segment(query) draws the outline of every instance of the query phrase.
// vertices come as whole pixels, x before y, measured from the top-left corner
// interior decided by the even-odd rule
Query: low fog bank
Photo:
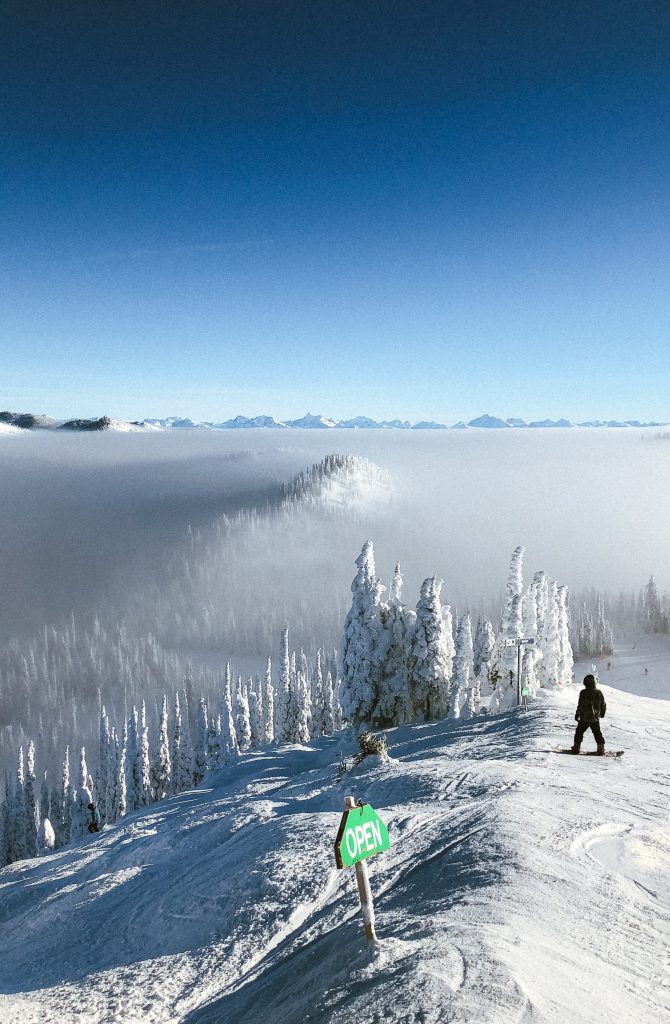
[[[351,537],[340,523],[337,543],[330,545],[322,534],[308,540],[290,531],[273,542],[271,584],[261,601],[284,602],[283,592],[305,587],[346,600],[355,557],[368,531],[373,533],[379,573],[389,577],[396,559],[401,560],[408,595],[432,572],[444,576],[446,600],[476,606],[500,592],[511,549],[523,542],[527,567],[542,568],[575,590],[591,586],[605,592],[640,587],[653,571],[661,589],[670,589],[670,535],[665,527],[665,506],[670,488],[670,449],[643,441],[641,431],[588,430],[542,431],[387,432],[340,430],[282,432],[260,431],[139,435],[45,436],[0,439],[0,503],[3,513],[0,535],[0,639],[27,633],[79,609],[90,609],[163,574],[171,550],[182,545],[187,527],[207,527],[218,515],[276,500],[281,482],[332,451],[361,454],[388,471],[392,482],[394,508],[368,510],[351,521]],[[226,582],[227,599],[234,600],[236,581],[232,574]],[[247,567],[254,579],[263,580],[263,564]]]

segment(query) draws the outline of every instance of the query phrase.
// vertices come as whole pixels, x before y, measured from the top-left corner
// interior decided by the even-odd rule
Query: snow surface
[[[604,686],[609,711],[603,725],[608,748],[626,748],[623,759],[573,758],[554,752],[571,742],[577,690],[542,694],[529,711],[390,730],[390,762],[370,758],[338,779],[338,761],[354,749],[350,734],[244,757],[238,765],[212,774],[198,790],[182,794],[45,859],[14,864],[0,872],[0,1020],[16,1022],[183,1022],[191,1024],[338,1022],[556,1022],[661,1022],[670,1020],[670,823],[669,819],[670,703]],[[331,847],[347,794],[372,803],[390,828],[391,851],[368,861],[380,944],[365,949],[353,870],[336,871]],[[653,653],[657,684],[670,667],[670,641],[645,637],[598,667],[602,678],[641,679]]]

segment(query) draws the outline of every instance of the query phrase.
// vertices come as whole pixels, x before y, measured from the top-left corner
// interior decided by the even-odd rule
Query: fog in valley
[[[78,730],[101,698],[123,706],[148,690],[154,696],[181,683],[190,662],[195,689],[212,690],[227,659],[242,673],[261,672],[267,655],[276,655],[281,625],[289,624],[293,646],[312,655],[318,646],[332,655],[349,602],[355,560],[366,538],[374,541],[378,575],[388,581],[397,560],[403,572],[405,603],[415,605],[423,578],[435,574],[445,579],[442,600],[457,609],[497,615],[513,548],[523,543],[527,579],[539,568],[574,592],[593,587],[613,601],[620,591],[638,591],[653,572],[660,589],[670,589],[670,537],[665,524],[670,478],[670,445],[639,430],[509,430],[493,431],[247,431],[73,435],[29,433],[0,436],[0,561],[3,585],[0,591],[0,721],[3,763],[11,761],[18,738],[46,712],[45,693],[56,690]],[[326,488],[313,478],[285,491],[293,477],[332,453],[362,457],[341,467]]]

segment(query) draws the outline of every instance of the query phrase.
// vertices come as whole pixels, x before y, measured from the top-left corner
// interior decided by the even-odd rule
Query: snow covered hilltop
[[[344,429],[421,430],[472,429],[494,429],[594,427],[620,428],[625,427],[647,428],[668,425],[661,422],[644,422],[637,420],[590,420],[574,423],[564,418],[529,421],[516,417],[504,419],[486,414],[466,422],[460,421],[450,426],[441,422],[424,420],[413,423],[407,420],[395,419],[378,421],[366,416],[362,416],[341,420],[308,413],[301,418],[282,421],[268,415],[249,417],[241,415],[222,421],[202,421],[182,417],[150,418],[134,421],[126,421],[103,416],[97,418],[60,420],[43,415],[2,411],[0,415],[0,423],[26,430],[115,431],[130,432],[146,430],[210,430],[247,429]]]
[[[94,836],[42,859],[23,861],[0,871],[0,1020],[47,1023],[246,1024],[368,1021],[499,1024],[525,1021],[545,1024],[667,1021],[670,890],[667,780],[670,769],[670,704],[606,687],[608,739],[627,747],[623,761],[567,757],[551,752],[570,736],[577,691],[544,691],[527,714],[512,709],[490,718],[399,727],[388,732],[391,760],[351,766],[354,740],[347,733],[249,754],[210,775],[199,788],[139,810]],[[332,847],[345,797],[348,793],[372,803],[390,829],[392,849],[369,862],[380,946],[365,950],[353,870],[336,870]],[[629,664],[630,678],[640,677],[643,653],[638,664]]]

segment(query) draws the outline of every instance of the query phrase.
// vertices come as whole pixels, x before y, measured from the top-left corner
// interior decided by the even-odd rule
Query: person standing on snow
[[[597,753],[603,756],[605,752],[605,742],[600,727],[600,719],[605,717],[606,711],[606,704],[603,694],[596,686],[596,680],[592,674],[587,674],[583,679],[584,689],[580,692],[575,718],[578,724],[575,733],[573,745],[570,751],[574,754],[579,754],[582,740],[587,729],[591,728],[597,744]]]

